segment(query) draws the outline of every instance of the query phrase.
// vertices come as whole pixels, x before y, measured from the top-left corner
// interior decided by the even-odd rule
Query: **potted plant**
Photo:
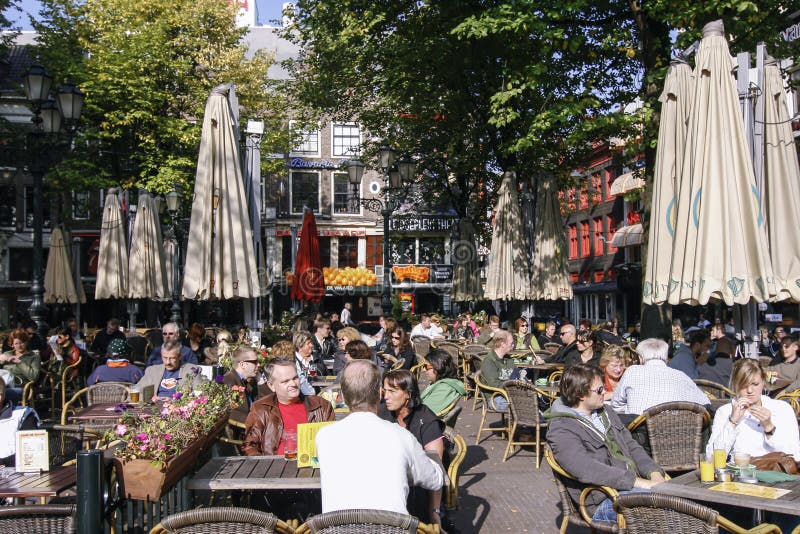
[[[231,410],[237,406],[243,395],[243,388],[211,381],[194,385],[192,389],[186,389],[176,392],[170,399],[153,404],[153,410],[133,414],[121,407],[121,421],[109,433],[108,438],[118,440],[122,443],[115,449],[115,462],[119,474],[123,495],[128,498],[142,500],[157,500],[170,489],[194,466],[200,452],[212,444],[223,430]]]

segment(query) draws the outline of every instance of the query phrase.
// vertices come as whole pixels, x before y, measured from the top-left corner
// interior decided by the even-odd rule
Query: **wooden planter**
[[[200,436],[179,454],[168,461],[165,465],[156,467],[150,460],[140,459],[124,461],[115,458],[115,463],[120,481],[121,495],[125,498],[139,500],[157,501],[177,484],[195,465],[202,451],[213,443],[223,430],[229,416],[225,414],[206,435]]]

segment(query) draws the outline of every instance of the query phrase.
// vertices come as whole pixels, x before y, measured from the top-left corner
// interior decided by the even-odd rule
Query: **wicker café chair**
[[[268,534],[274,533],[293,534],[295,530],[272,514],[244,508],[230,507],[212,507],[191,510],[178,513],[164,519],[150,531],[150,534]]]
[[[71,534],[75,532],[76,526],[76,505],[61,504],[57,505],[37,504],[27,504],[18,506],[0,507],[0,531],[8,533],[12,532],[46,534]]]
[[[451,357],[453,362],[457,368],[460,368],[460,363],[462,356],[461,347],[457,344],[452,342],[444,341],[437,341],[436,344],[436,348],[440,350],[447,352]]]
[[[458,485],[459,475],[459,469],[466,456],[467,446],[464,438],[451,427],[446,427],[444,434],[445,437],[452,446],[450,454],[450,463],[447,469],[447,473],[449,480],[449,485],[445,487],[443,498],[445,508],[449,510],[459,509],[459,489]]]
[[[695,379],[694,382],[710,399],[729,399],[735,397],[735,393],[727,387],[721,384],[709,380],[701,379]]]
[[[404,534],[433,534],[438,532],[438,527],[422,523],[414,516],[389,511],[352,509],[330,512],[311,517],[296,529],[296,534]]]
[[[681,401],[664,403],[650,408],[631,422],[628,426],[628,430],[632,432],[644,423],[647,430],[653,460],[666,471],[687,471],[696,468],[700,460],[703,428],[710,423],[710,417],[704,406],[694,403]]]
[[[512,424],[508,443],[503,458],[504,463],[511,456],[513,448],[532,445],[529,441],[515,441],[516,433],[519,427],[523,426],[535,429],[536,468],[540,468],[540,454],[543,441],[541,429],[547,426],[547,422],[541,422],[541,414],[539,408],[539,392],[534,386],[527,382],[519,380],[511,380],[504,382],[503,386],[508,398]]]
[[[744,529],[721,516],[713,509],[682,498],[647,492],[636,492],[619,495],[614,504],[614,508],[617,512],[620,529],[628,534],[649,534],[657,532],[685,532],[710,534],[719,532],[719,526],[728,532],[739,534],[749,533],[753,534],[780,533],[781,529],[771,524],[761,524],[752,529]]]
[[[502,389],[491,387],[482,382],[480,376],[480,371],[474,375],[477,389],[483,398],[482,406],[482,416],[476,439],[476,445],[480,443],[482,433],[486,432],[493,433],[509,433],[511,429],[511,424],[506,420],[506,416],[509,410],[500,410],[495,407],[495,399],[502,397],[508,401],[507,393]],[[486,421],[488,414],[501,414],[501,426],[497,427],[487,426]]]
[[[609,498],[616,499],[619,493],[612,488],[605,486],[592,486],[579,483],[573,476],[568,473],[558,464],[549,446],[545,446],[544,457],[553,471],[554,481],[557,487],[560,499],[562,511],[562,520],[560,528],[560,534],[565,534],[570,524],[591,529],[593,533],[596,530],[615,533],[620,531],[616,522],[602,521],[594,521],[586,508],[586,497],[594,491],[600,491],[606,494]],[[583,488],[578,504],[573,501],[566,488],[575,486]]]
[[[412,347],[417,357],[417,360],[420,361],[427,355],[431,348],[431,339],[426,336],[417,335],[410,338]]]
[[[97,404],[129,402],[129,392],[130,384],[121,382],[101,382],[78,390],[63,407],[61,417],[61,424],[67,424],[67,420],[70,412],[74,412],[74,406],[83,402],[83,397],[85,394],[85,404],[87,407]]]
[[[144,366],[149,355],[153,347],[149,339],[145,336],[138,333],[126,333],[126,339],[131,348],[131,362],[137,365]]]
[[[436,415],[445,423],[445,427],[453,429],[456,425],[459,416],[463,408],[459,405],[460,406],[456,406],[442,415]]]
[[[758,361],[759,359],[759,363],[762,368],[766,368],[772,364],[772,357],[770,356],[759,356]]]
[[[795,413],[797,418],[800,419],[800,389],[789,392],[782,392],[776,396],[776,400],[783,400],[789,403],[792,407]]]

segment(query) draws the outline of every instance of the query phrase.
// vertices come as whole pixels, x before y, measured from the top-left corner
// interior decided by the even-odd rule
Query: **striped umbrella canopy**
[[[776,290],[778,294],[775,300],[791,299],[796,302],[800,301],[800,240],[786,229],[800,229],[800,169],[788,110],[784,83],[775,60],[771,58],[765,66],[764,115],[764,199],[770,255],[775,275]]]
[[[684,60],[675,60],[670,66],[666,76],[664,88],[660,97],[661,111],[655,166],[647,254],[643,287],[643,300],[645,304],[662,304],[666,302],[670,279],[676,212],[676,195],[686,140],[686,130],[690,107],[692,70]]]
[[[51,234],[49,251],[44,280],[44,300],[46,304],[58,303],[73,304],[86,302],[86,296],[82,284],[76,286],[71,266],[70,254],[61,228],[55,228]]]
[[[120,204],[117,188],[111,188],[106,195],[102,218],[98,256],[97,278],[95,292],[95,299],[122,298],[127,297],[128,289],[128,254],[125,233],[125,223]]]
[[[475,229],[471,222],[466,219],[461,219],[456,227],[457,234],[453,246],[452,260],[455,265],[452,286],[452,300],[457,301],[476,301],[482,299],[482,291],[476,243]]]
[[[533,240],[535,250],[532,265],[532,298],[536,300],[567,300],[573,297],[572,285],[567,264],[566,246],[564,240],[564,225],[556,192],[552,180],[541,179],[539,188],[535,219],[536,223]]]
[[[738,94],[732,74],[733,65],[721,20],[706,24],[696,58],[691,107],[684,158],[677,195],[677,207],[672,266],[667,299],[670,304],[705,305],[711,299],[724,301],[728,305],[767,301],[776,294],[773,271],[768,249],[763,215],[741,114]]]
[[[170,298],[167,283],[163,244],[160,225],[154,197],[146,191],[139,193],[138,206],[131,239],[131,247],[129,257],[129,266],[130,280],[128,294],[129,298],[142,298],[154,300],[166,300]]]
[[[253,233],[248,212],[248,204],[243,182],[238,138],[235,123],[228,98],[231,88],[227,83],[214,88],[208,98],[203,122],[187,248],[182,293],[185,298],[204,300],[242,298],[252,298],[263,295],[265,290],[259,283],[253,244]]]
[[[308,209],[304,215],[300,239],[298,246],[292,285],[291,290],[291,298],[295,300],[314,302],[318,302],[322,300],[325,290],[317,229],[314,214]]]
[[[524,230],[516,185],[516,174],[512,171],[506,171],[503,176],[495,209],[495,219],[488,265],[484,298],[491,300],[523,300],[530,299],[532,294],[531,281],[531,265],[528,252],[527,237]]]

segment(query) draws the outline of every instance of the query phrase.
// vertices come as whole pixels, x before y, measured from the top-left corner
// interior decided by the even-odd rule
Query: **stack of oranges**
[[[340,268],[324,267],[323,270],[324,282],[326,286],[374,286],[376,282],[377,277],[373,271],[364,267],[353,268],[353,267]]]

